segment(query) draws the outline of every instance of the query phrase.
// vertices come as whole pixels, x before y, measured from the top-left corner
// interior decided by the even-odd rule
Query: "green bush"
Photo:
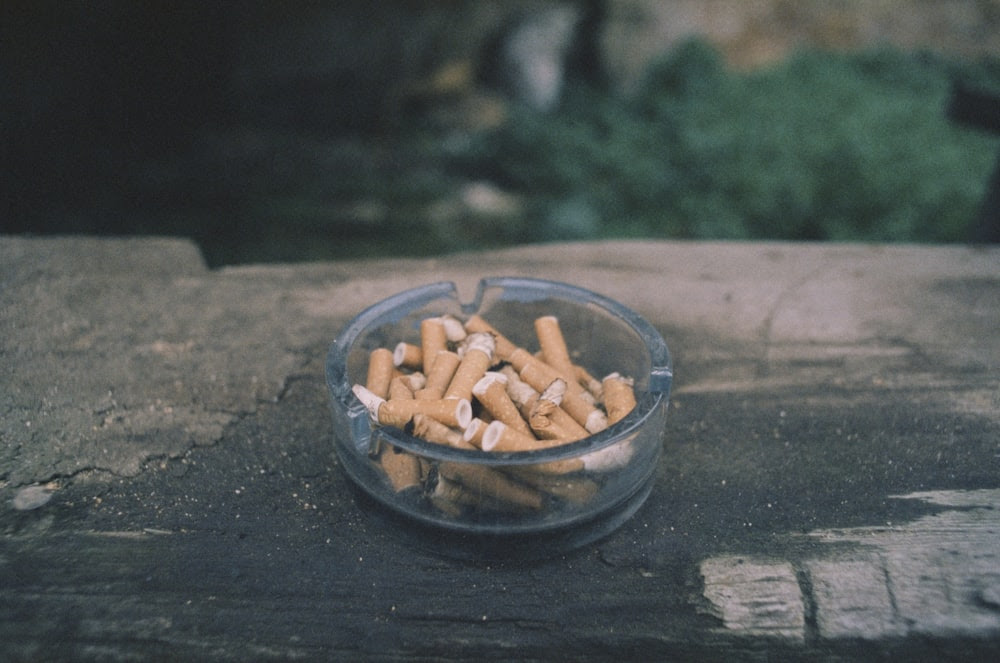
[[[1000,86],[999,63],[959,64],[937,56],[886,49],[850,54],[805,50],[776,66],[747,74],[728,71],[718,53],[704,41],[692,39],[651,69],[639,93],[624,101],[579,85],[569,90],[560,113],[542,116],[521,108],[502,128],[479,138],[451,162],[458,171],[493,180],[532,201],[532,213],[541,221],[521,239],[530,241],[558,237],[756,238],[899,241],[960,241],[975,216],[998,149],[998,138],[948,122],[946,110],[951,83],[961,78],[984,86]]]

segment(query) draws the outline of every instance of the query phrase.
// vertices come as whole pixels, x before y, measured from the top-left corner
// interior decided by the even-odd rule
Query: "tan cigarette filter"
[[[428,495],[431,504],[441,511],[450,516],[456,518],[460,516],[463,510],[463,500],[465,493],[460,484],[444,478],[438,475],[434,488]]]
[[[421,466],[418,458],[410,453],[399,451],[392,447],[384,449],[379,456],[379,463],[395,491],[399,492],[413,486],[419,486],[421,479]]]
[[[422,413],[413,416],[413,434],[427,441],[457,448],[468,449],[475,449],[476,447],[470,443],[465,441],[462,433]]]
[[[498,359],[507,361],[509,357],[518,347],[479,315],[474,315],[465,321],[465,329],[470,333],[489,333],[495,338],[495,354]]]
[[[472,493],[499,500],[509,504],[532,509],[540,509],[543,503],[543,496],[539,491],[529,486],[519,483],[494,469],[480,465],[451,462],[442,462],[439,466],[439,474],[449,480],[456,481]]]
[[[534,322],[534,327],[545,362],[554,368],[568,382],[577,382],[576,371],[560,328],[558,318],[550,315],[537,318]]]
[[[448,340],[444,324],[440,318],[434,317],[421,320],[420,325],[421,353],[422,370],[425,374],[429,374],[433,363],[439,352],[447,350]]]
[[[387,397],[389,388],[395,369],[393,358],[393,352],[385,348],[375,348],[369,356],[365,386],[373,393],[383,398]]]
[[[393,359],[395,366],[415,370],[422,370],[423,366],[422,351],[420,346],[405,342],[400,342],[396,346],[393,352]]]
[[[471,403],[466,399],[449,399],[431,400],[412,399],[406,400],[388,400],[383,402],[377,410],[378,423],[402,428],[417,414],[424,414],[448,426],[464,429],[472,418]]]
[[[603,382],[604,404],[607,411],[607,418],[609,425],[621,420],[636,407],[636,400],[632,380],[624,378],[617,373],[612,373],[604,378]]]
[[[473,387],[483,376],[492,364],[495,345],[493,337],[485,333],[470,334],[466,341],[466,347],[464,353],[452,379],[444,394],[444,398],[458,398],[471,399]]]
[[[445,350],[438,352],[429,372],[426,377],[426,384],[423,388],[414,393],[416,398],[433,400],[442,398],[458,367],[460,359],[457,353]]]
[[[413,398],[413,383],[410,379],[410,375],[398,375],[389,382],[389,400],[403,400],[409,398]]]
[[[496,372],[488,372],[473,386],[473,395],[496,420],[502,421],[512,428],[528,436],[533,436],[532,430],[507,392],[506,387],[507,378],[503,374]]]

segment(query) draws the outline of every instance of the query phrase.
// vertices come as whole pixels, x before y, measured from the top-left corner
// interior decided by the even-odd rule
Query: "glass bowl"
[[[366,512],[414,545],[452,556],[477,559],[545,557],[577,548],[610,533],[626,521],[649,496],[659,460],[672,375],[671,359],[665,342],[653,326],[636,313],[609,298],[572,285],[533,278],[505,277],[481,279],[472,303],[461,303],[454,283],[442,282],[411,289],[374,304],[348,323],[330,347],[325,368],[335,430],[335,448],[342,467],[357,489]],[[372,414],[355,393],[355,385],[365,384],[370,353],[377,348],[394,349],[400,342],[420,345],[422,319],[447,315],[464,321],[477,314],[509,341],[533,353],[540,349],[533,322],[541,316],[555,316],[574,361],[599,379],[614,372],[632,379],[636,405],[625,417],[597,432],[567,444],[526,451],[485,451],[430,442],[414,435],[412,428],[373,424]],[[419,460],[420,477],[405,486],[391,480],[375,453],[399,453]]]

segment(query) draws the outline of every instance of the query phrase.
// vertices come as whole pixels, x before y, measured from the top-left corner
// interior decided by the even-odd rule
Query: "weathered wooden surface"
[[[611,658],[983,658],[1000,654],[1000,251],[993,249],[773,244],[604,243],[535,247],[422,261],[384,261],[206,270],[189,244],[163,240],[1,239],[0,244],[0,412],[0,656],[5,660],[291,659],[604,660]],[[597,290],[638,310],[660,329],[674,352],[676,380],[657,483],[647,504],[618,532],[577,552],[531,563],[454,562],[406,545],[357,499],[334,459],[322,368],[328,342],[365,304],[414,285],[452,279],[469,295],[478,277],[503,273],[556,278]]]

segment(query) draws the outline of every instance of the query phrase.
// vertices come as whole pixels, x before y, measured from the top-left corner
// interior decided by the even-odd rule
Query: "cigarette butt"
[[[557,370],[566,381],[576,382],[576,371],[573,363],[570,358],[568,349],[557,317],[549,315],[536,318],[534,324],[536,334],[545,362]]]
[[[516,345],[503,335],[479,315],[473,315],[465,321],[465,329],[470,333],[489,333],[495,338],[495,353],[497,358],[501,360],[507,361],[509,356],[517,349]]]
[[[533,406],[528,421],[533,432],[539,439],[548,440],[559,440],[565,442],[575,441],[588,436],[588,431],[577,423],[573,418],[554,402],[539,396]]]
[[[393,360],[396,367],[405,368],[416,370],[423,368],[422,351],[420,346],[405,342],[399,342],[395,347],[393,354]]]
[[[584,422],[584,427],[589,433],[594,434],[604,430],[608,427],[608,423],[606,414],[600,410],[591,406]]]
[[[519,375],[526,365],[533,362],[539,362],[540,360],[527,350],[519,347],[513,350],[508,356],[504,358],[517,371]]]
[[[539,396],[539,392],[529,385],[521,380],[514,367],[508,364],[501,368],[500,372],[508,378],[507,387],[508,394],[519,410],[525,419],[529,419],[533,407],[535,402]]]
[[[604,472],[626,466],[634,454],[634,448],[629,438],[585,455],[580,458],[583,464],[583,468],[590,471]]]
[[[444,324],[440,318],[424,318],[420,323],[421,357],[422,369],[425,374],[429,374],[433,363],[436,358],[438,352],[447,350],[448,340]]]
[[[562,400],[561,406],[575,420],[590,433],[597,433],[607,427],[606,416],[591,403],[582,396],[584,390],[576,381],[566,383],[566,392]],[[544,390],[556,380],[561,377],[555,369],[524,351],[515,351],[510,363],[517,369],[522,380],[540,392]]]
[[[539,491],[529,486],[519,483],[498,471],[485,466],[453,462],[442,462],[439,466],[439,474],[446,479],[458,482],[468,491],[475,495],[493,498],[512,505],[532,509],[540,509],[543,503],[543,496]]]
[[[463,436],[463,440],[468,443],[477,448],[481,448],[482,444],[482,438],[485,431],[488,426],[487,422],[480,418],[473,418],[464,430]]]
[[[610,425],[622,419],[637,405],[632,380],[621,376],[617,373],[612,373],[604,378],[603,382],[604,404],[607,411],[607,420]]]
[[[580,471],[601,472],[606,472],[626,466],[634,453],[634,449],[629,438],[622,441],[579,457],[524,466],[525,470],[548,474],[567,474]]]
[[[464,429],[472,418],[471,403],[466,399],[458,399],[449,398],[436,400],[417,399],[399,400],[386,400],[378,407],[377,416],[378,423],[403,428],[417,414],[424,414],[448,426]]]
[[[487,371],[493,360],[495,344],[492,336],[484,333],[473,333],[467,338],[465,351],[450,383],[444,394],[444,398],[458,398],[471,399],[473,386]]]
[[[579,365],[575,365],[577,380],[592,397],[594,400],[599,402],[603,400],[603,388],[602,381],[597,379],[592,375],[583,367]]]
[[[375,393],[363,385],[357,384],[351,388],[357,399],[364,405],[368,412],[370,420],[374,423],[379,423],[379,411],[382,405],[387,402],[386,399]]]
[[[388,393],[388,400],[410,399],[414,398],[415,391],[423,387],[425,379],[422,373],[414,373],[413,374],[399,375],[394,377],[390,382]]]
[[[471,495],[464,490],[458,483],[445,478],[438,475],[434,488],[428,495],[430,502],[437,508],[451,517],[459,517],[465,506],[472,505],[473,500]]]
[[[508,394],[506,388],[507,379],[503,374],[495,372],[486,372],[482,378],[474,385],[472,392],[475,397],[496,420],[502,421],[512,428],[526,435],[534,437],[531,429]]]
[[[540,440],[531,435],[526,435],[515,430],[500,421],[494,421],[489,424],[483,434],[481,447],[484,451],[501,452],[507,452],[530,451],[564,444],[567,440]]]
[[[462,322],[457,318],[449,314],[443,314],[440,319],[445,330],[447,340],[451,343],[459,343],[465,339],[468,333]]]
[[[462,433],[422,413],[413,416],[413,434],[427,441],[457,448],[470,449],[475,449],[475,446],[464,440]]]
[[[566,380],[558,378],[550,383],[539,395],[539,402],[549,402],[556,406],[560,405],[567,392],[568,384]]]
[[[427,373],[425,386],[414,394],[416,398],[425,399],[439,399],[443,397],[444,393],[451,381],[460,362],[459,354],[449,351],[439,351],[435,357],[429,373]]]
[[[389,387],[394,371],[393,352],[385,348],[377,348],[370,352],[365,387],[375,394],[383,398],[387,396]]]
[[[421,466],[418,458],[412,454],[398,450],[393,447],[384,448],[379,457],[379,462],[395,492],[399,492],[413,486],[420,485]]]
[[[512,466],[503,470],[521,481],[539,490],[574,504],[586,504],[597,494],[599,487],[597,483],[588,477],[558,474],[546,474],[523,469],[521,466]]]

